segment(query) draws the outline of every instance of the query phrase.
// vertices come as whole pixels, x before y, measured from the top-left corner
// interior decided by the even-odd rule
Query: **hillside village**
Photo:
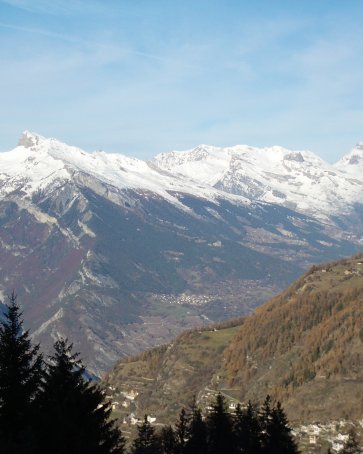
[[[325,452],[329,449],[335,453],[339,453],[343,448],[344,444],[347,440],[349,431],[353,429],[358,436],[363,436],[363,419],[355,421],[348,421],[343,419],[326,423],[317,422],[309,424],[304,424],[292,427],[292,432],[298,442],[300,448],[304,454],[313,454]],[[124,432],[126,426],[136,426],[142,422],[144,415],[140,414],[137,400],[139,393],[136,389],[122,390],[109,386],[105,392],[105,399],[111,403],[113,412],[112,416],[118,419],[120,425]],[[207,389],[198,399],[198,406],[203,409],[204,414],[209,413],[212,409],[211,403],[215,398],[219,391]],[[233,415],[236,410],[237,404],[241,404],[242,410],[247,407],[246,403],[240,402],[223,393],[227,399],[229,412]],[[147,421],[151,424],[157,426],[163,426],[155,416],[147,415]]]
[[[183,333],[171,343],[121,361],[105,376],[103,383],[114,410],[113,414],[122,426],[135,426],[147,413],[153,425],[161,425],[174,418],[183,405],[187,409],[194,395],[204,415],[208,415],[216,395],[220,393],[227,399],[229,412],[234,414],[238,403],[245,409],[249,399],[255,402],[259,395],[266,395],[266,385],[254,389],[256,383],[275,380],[275,398],[280,400],[286,409],[296,438],[304,454],[326,453],[328,448],[338,454],[347,439],[349,431],[353,428],[358,435],[363,435],[363,422],[357,397],[360,393],[362,380],[361,350],[362,346],[361,319],[363,288],[363,254],[335,262],[314,266],[304,275],[278,296],[256,310],[255,315],[233,320],[226,324],[202,327]],[[287,389],[281,378],[287,373],[288,363],[295,365],[296,375],[301,384]],[[226,365],[231,361],[232,355],[245,360],[234,367],[232,362],[229,370],[236,368],[238,381],[231,380]],[[305,344],[305,357],[303,367],[316,371],[308,378],[301,373],[300,361],[303,357],[301,344]],[[274,362],[265,349],[270,345],[280,345],[280,354],[274,346]],[[244,397],[240,389],[245,389],[251,393]],[[316,355],[319,350],[329,356]],[[340,391],[331,395],[333,389]],[[250,380],[256,375],[261,378]],[[280,332],[285,333],[282,340]],[[242,348],[246,343],[248,350]],[[243,380],[249,380],[245,386]],[[301,352],[296,357],[295,351]],[[338,330],[342,335],[337,337]]]

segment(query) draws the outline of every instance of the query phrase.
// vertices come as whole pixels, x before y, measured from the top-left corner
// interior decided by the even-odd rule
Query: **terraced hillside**
[[[173,343],[119,362],[104,380],[105,385],[114,388],[116,394],[135,387],[139,393],[135,400],[135,410],[152,413],[163,419],[178,412],[181,406],[189,403],[193,395],[206,406],[209,396],[219,389],[232,400],[245,402],[251,399],[259,401],[268,393],[274,397],[282,400],[291,421],[328,421],[332,419],[359,419],[363,413],[363,254],[349,259],[314,267],[285,291],[257,309],[255,313],[226,327],[190,331],[178,337]]]
[[[140,413],[156,414],[166,421],[179,412],[181,407],[186,406],[192,402],[194,396],[198,395],[210,385],[216,370],[216,365],[221,363],[224,351],[240,327],[241,320],[236,320],[227,327],[221,329],[215,328],[205,328],[187,331],[179,336],[173,343],[149,350],[131,358],[121,360],[113,370],[104,377],[103,384],[108,388],[113,388],[116,399],[132,390],[139,393],[136,399],[134,410]],[[123,416],[129,412],[125,410]]]

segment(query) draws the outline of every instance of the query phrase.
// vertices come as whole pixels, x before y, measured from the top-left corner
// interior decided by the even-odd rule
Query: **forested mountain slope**
[[[247,318],[242,328],[225,351],[225,358],[223,362],[224,386],[230,386],[238,396],[244,399],[262,395],[268,392],[285,401],[288,407],[295,415],[321,417],[331,416],[350,417],[362,415],[363,393],[363,257],[360,255],[355,258],[345,260],[331,264],[315,267],[280,295],[256,310],[255,314]]]
[[[352,419],[361,417],[363,409],[363,318],[363,254],[334,263],[314,267],[280,295],[258,308],[255,313],[224,328],[218,327],[187,332],[168,345],[119,362],[104,380],[105,386],[111,386],[119,392],[131,388],[138,389],[137,405],[140,411],[154,413],[162,417],[172,414],[189,401],[194,393],[203,405],[208,405],[208,396],[219,389],[232,400],[246,402],[250,399],[260,401],[268,394],[283,401],[289,417],[293,421],[331,420],[341,418]]]

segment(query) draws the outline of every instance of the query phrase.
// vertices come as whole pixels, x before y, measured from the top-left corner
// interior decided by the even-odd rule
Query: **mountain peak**
[[[40,135],[30,131],[26,130],[21,134],[21,135],[18,142],[18,146],[22,146],[26,148],[30,148],[38,145],[41,140],[44,140],[44,137],[40,136]]]
[[[352,150],[341,158],[335,165],[336,167],[340,167],[346,171],[349,170],[355,172],[357,168],[361,173],[361,167],[363,163],[363,142],[359,142]]]
[[[292,152],[287,154],[286,154],[283,159],[289,161],[304,162],[304,158],[301,152]]]

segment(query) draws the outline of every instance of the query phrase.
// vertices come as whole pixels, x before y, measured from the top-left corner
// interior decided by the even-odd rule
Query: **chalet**
[[[313,434],[310,434],[309,437],[309,444],[314,445],[318,444],[317,443],[317,435]]]
[[[112,406],[112,410],[116,410],[119,405],[119,402],[117,401],[113,401],[111,405]]]
[[[130,422],[132,425],[136,425],[140,420],[137,418],[133,416],[131,417],[130,418]]]
[[[310,424],[310,430],[312,435],[319,435],[320,431],[321,431],[320,427],[316,424],[312,424],[311,426]]]
[[[137,393],[139,392],[135,390],[131,390],[125,394],[126,399],[133,400],[137,397],[139,393]]]
[[[337,452],[341,451],[344,447],[344,443],[343,442],[339,440],[336,440],[332,442],[332,450]]]
[[[343,443],[347,441],[349,437],[349,435],[344,435],[340,433],[338,433],[337,437],[336,437],[338,441],[344,442]]]
[[[136,417],[134,413],[131,413],[127,418],[127,420],[131,423],[129,424],[135,425],[140,422],[140,419]]]

